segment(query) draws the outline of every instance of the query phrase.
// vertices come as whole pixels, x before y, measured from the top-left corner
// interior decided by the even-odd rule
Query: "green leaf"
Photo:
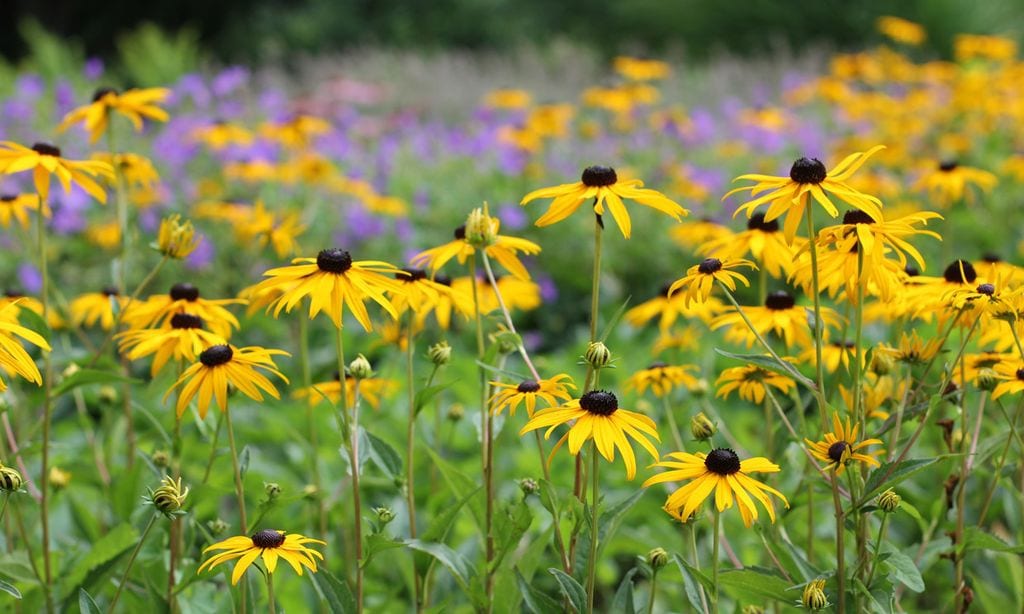
[[[945,457],[945,456],[932,457],[934,458],[905,460],[898,463],[886,463],[872,472],[865,485],[863,495],[860,499],[858,506],[862,505],[886,488],[892,487]]]
[[[414,399],[414,408],[417,415],[425,406],[441,392],[455,384],[455,380],[445,383],[437,384],[425,387],[417,392]]]
[[[632,297],[629,295],[623,302],[607,323],[602,333],[599,338],[599,341],[603,343],[607,341],[608,338],[615,328],[626,311]]]
[[[249,446],[245,445],[239,454],[239,469],[240,477],[244,480],[249,468],[251,460],[251,451]]]
[[[102,612],[90,594],[83,588],[79,590],[79,606],[81,614],[102,614]]]
[[[26,550],[17,550],[10,553],[6,553],[0,556],[0,575],[18,582],[33,583],[37,583],[38,579],[35,575]]]
[[[22,599],[22,595],[18,589],[14,586],[5,581],[0,580],[0,591],[6,592],[12,596],[17,599]]]
[[[555,578],[559,585],[561,592],[568,600],[570,605],[576,612],[581,613],[586,612],[587,598],[585,590],[573,577],[556,568],[549,568],[548,570]]]
[[[872,594],[859,578],[853,577],[853,583],[855,591],[867,599],[868,611],[878,614],[888,614],[892,611],[881,604],[878,597],[886,598],[878,591]]]
[[[553,518],[557,518],[559,514],[558,499],[557,491],[550,481],[542,478],[538,481],[539,487],[539,498],[542,505],[552,516]]]
[[[479,488],[476,481],[460,471],[447,461],[442,458],[430,447],[425,447],[424,449],[454,495],[459,499],[468,498],[471,511],[478,528],[482,528],[484,524],[484,502],[480,496],[472,496]]]
[[[63,379],[59,385],[54,389],[53,394],[55,397],[60,396],[74,389],[84,385],[97,384],[126,383],[140,383],[140,379],[128,378],[116,373],[91,369],[80,369],[72,375]]]
[[[355,599],[346,582],[334,576],[326,569],[322,567],[315,573],[310,574],[315,588],[323,601],[327,604],[329,612],[333,614],[349,614],[357,611]]]
[[[75,525],[85,536],[88,542],[94,541],[100,537],[100,528],[95,510],[87,504],[82,503],[81,498],[75,491],[70,490],[66,492],[66,497],[70,505],[73,520]]]
[[[719,574],[719,585],[736,598],[755,602],[768,600],[787,601],[793,598],[794,593],[786,591],[792,584],[776,574],[757,568],[750,567],[740,570],[728,570]]]
[[[48,342],[52,339],[52,331],[43,317],[30,309],[25,309],[23,304],[17,311],[17,318],[20,325],[38,334]]]
[[[366,546],[362,563],[363,568],[368,566],[373,558],[378,554],[387,550],[403,547],[405,544],[403,540],[397,540],[389,536],[378,533],[372,534],[366,537]]]
[[[476,495],[481,490],[482,486],[478,486],[463,497],[454,505],[447,506],[441,514],[435,517],[428,528],[420,537],[423,541],[432,542],[443,542],[462,507]]]
[[[890,571],[890,576],[895,580],[905,585],[912,591],[919,593],[924,591],[925,585],[919,570],[912,559],[901,551],[886,543],[883,548],[886,558],[882,562]]]
[[[965,529],[964,538],[959,549],[960,553],[964,553],[973,550],[987,550],[997,552],[1019,554],[1024,553],[1024,546],[1015,546],[1007,544],[994,535],[985,532],[975,527],[969,527]]]
[[[756,365],[762,368],[791,377],[798,381],[806,387],[812,390],[816,388],[814,382],[799,372],[794,366],[789,363],[783,362],[781,363],[771,356],[763,354],[737,354],[723,350],[719,348],[715,348],[715,352],[725,357]]]
[[[517,585],[522,596],[525,609],[534,614],[558,614],[562,612],[561,604],[556,601],[545,594],[535,589],[523,576],[517,566],[515,573]]]
[[[618,613],[629,614],[635,614],[635,608],[633,590],[633,577],[639,572],[638,568],[634,567],[627,572],[617,590],[613,599],[611,607],[609,611]]]
[[[391,445],[360,427],[361,464],[366,456],[391,479],[404,475],[402,459]]]
[[[405,545],[411,549],[429,554],[449,570],[462,589],[469,595],[469,585],[471,577],[475,575],[475,571],[469,562],[460,554],[444,544],[427,542],[420,540],[406,540]]]
[[[139,536],[134,527],[127,523],[123,523],[113,529],[103,537],[91,544],[90,548],[87,554],[62,573],[62,584],[64,588],[60,600],[64,599],[75,589],[80,587],[92,571],[112,561],[137,543]]]
[[[712,583],[697,570],[689,565],[680,554],[674,554],[673,558],[682,575],[684,590],[688,602],[693,610],[697,612],[705,612],[707,609],[707,601],[702,592],[702,584],[706,587]]]
[[[529,528],[533,519],[533,515],[528,505],[521,499],[497,511],[494,517],[493,533],[495,537],[495,555],[491,567],[492,571],[497,570],[507,554],[519,544],[520,540]]]

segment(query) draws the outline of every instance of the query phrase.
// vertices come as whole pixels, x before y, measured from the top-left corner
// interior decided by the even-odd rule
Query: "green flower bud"
[[[765,614],[765,610],[763,607],[756,605],[745,605],[741,610],[741,614]]]
[[[893,513],[899,509],[902,499],[891,487],[878,496],[877,503],[878,507],[885,513]]]
[[[525,478],[519,481],[519,485],[520,489],[523,493],[525,497],[526,496],[537,493],[539,490],[539,485],[536,480],[529,478]]]
[[[170,463],[170,456],[168,452],[164,450],[155,450],[151,456],[151,461],[157,468],[166,468]]]
[[[612,354],[608,347],[602,342],[591,342],[584,355],[585,362],[595,369],[600,369],[609,365],[612,360]]]
[[[359,354],[349,365],[348,370],[352,377],[358,380],[362,379],[366,379],[373,376],[373,370],[369,362],[363,354]]]
[[[979,389],[990,392],[999,384],[1000,380],[998,376],[994,370],[986,367],[979,370],[977,378],[977,385]]]
[[[653,569],[658,569],[665,566],[668,562],[669,555],[663,548],[657,547],[650,551],[647,556],[647,560]]]
[[[0,465],[0,490],[11,492],[16,492],[23,486],[24,480],[20,473],[16,469],[9,467]]]
[[[890,354],[880,351],[876,348],[873,352],[869,368],[872,372],[878,375],[888,375],[895,367],[895,358]]]
[[[308,484],[303,487],[303,496],[305,499],[313,501],[318,499],[320,494],[318,487],[314,484]]]
[[[264,490],[268,501],[273,501],[277,499],[280,495],[282,491],[281,487],[278,483],[270,482],[271,483],[264,482]]]
[[[161,486],[155,490],[150,491],[149,502],[159,511],[167,517],[172,517],[181,510],[189,491],[188,487],[182,488],[181,477],[176,480],[168,476],[163,478]]]
[[[430,360],[435,366],[443,366],[449,363],[451,359],[452,348],[447,341],[442,341],[430,346],[427,353]]]
[[[818,578],[808,583],[804,588],[801,600],[802,605],[806,608],[813,611],[822,610],[830,605],[824,591],[826,580],[822,578]]]
[[[207,527],[211,534],[215,536],[225,533],[229,527],[227,523],[219,518],[215,519],[207,522]]]
[[[498,220],[489,216],[486,202],[482,208],[473,209],[467,218],[465,226],[465,235],[466,241],[476,248],[481,249],[494,244],[497,238],[498,224]]]
[[[691,433],[694,439],[698,441],[704,441],[711,438],[717,431],[717,426],[702,412],[700,412],[692,417],[690,423]]]
[[[383,525],[386,525],[394,520],[396,515],[395,515],[394,511],[387,507],[382,506],[372,508],[372,510],[376,516],[378,521]]]
[[[460,420],[464,417],[465,410],[463,404],[455,403],[450,406],[447,413],[447,418],[449,421],[456,422]]]

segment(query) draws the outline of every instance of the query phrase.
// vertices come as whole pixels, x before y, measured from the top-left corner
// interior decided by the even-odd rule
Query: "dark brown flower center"
[[[105,286],[101,291],[101,293],[108,297],[112,296],[116,296],[119,294],[117,288],[112,286]]]
[[[706,468],[713,473],[720,475],[731,475],[740,471],[741,467],[741,463],[737,455],[732,449],[726,448],[718,448],[710,452],[705,459],[704,463]]]
[[[111,87],[102,87],[96,90],[92,98],[92,102],[98,102],[105,96],[112,93],[116,95],[118,93],[116,89]]]
[[[940,162],[938,169],[943,172],[950,172],[954,170],[958,167],[958,160],[947,160]]]
[[[956,260],[945,269],[943,276],[947,282],[960,284],[967,283],[972,283],[977,279],[977,274],[972,264],[965,260]]]
[[[199,359],[202,364],[208,367],[212,367],[224,364],[230,361],[233,356],[233,351],[230,346],[224,344],[212,346],[204,351],[199,355]]]
[[[920,270],[915,266],[911,264],[907,264],[904,269],[905,273],[910,277],[915,277],[920,275]]]
[[[352,267],[352,259],[349,252],[338,248],[332,248],[320,251],[315,262],[321,271],[339,274],[343,273]]]
[[[251,538],[254,546],[260,548],[276,548],[281,546],[285,540],[285,535],[275,530],[266,529],[253,534]]]
[[[748,221],[747,226],[748,230],[759,230],[768,233],[777,232],[779,229],[779,225],[777,219],[767,222],[765,220],[765,215],[763,212],[759,212],[752,215]]]
[[[16,195],[10,194],[2,194],[4,195],[0,195],[0,202],[13,202],[17,197]]]
[[[710,275],[722,270],[722,260],[715,258],[705,258],[698,266],[698,272],[705,275]]]
[[[57,147],[53,145],[45,143],[37,143],[32,146],[32,150],[42,155],[57,157],[61,157],[61,150]]]
[[[779,311],[791,309],[795,306],[795,298],[786,291],[779,290],[769,293],[765,301],[765,307],[771,310],[777,310]]]
[[[995,293],[995,286],[990,283],[985,283],[977,286],[976,291],[981,294],[991,296]]]
[[[453,232],[454,238],[457,240],[465,240],[466,236],[466,228],[464,224],[455,228]]]
[[[617,174],[613,168],[605,166],[590,166],[585,169],[582,174],[581,180],[584,185],[588,187],[601,187],[615,184],[617,181]]]
[[[579,404],[581,408],[592,414],[607,416],[618,410],[618,404],[616,396],[612,393],[607,391],[596,390],[585,393],[580,399]]]
[[[663,361],[655,361],[650,364],[647,369],[649,370],[660,369],[667,367],[669,365]]]
[[[521,393],[534,393],[540,390],[540,385],[536,380],[528,379],[521,382],[517,387],[517,391]]]
[[[177,283],[172,286],[168,295],[174,300],[184,300],[190,302],[196,301],[199,297],[200,293],[197,287],[189,283]]]
[[[452,281],[450,277],[442,275],[438,275],[433,279],[437,283],[446,286],[451,286]]]
[[[846,212],[843,218],[843,224],[847,225],[858,224],[873,224],[877,222],[874,219],[864,211],[854,209]]]
[[[839,341],[833,342],[830,345],[837,348],[850,350],[854,348],[856,344],[852,341]]]
[[[823,163],[816,158],[810,159],[803,157],[794,162],[790,171],[790,178],[795,182],[799,184],[820,184],[827,178],[827,171]]]
[[[999,263],[1004,260],[996,253],[989,252],[981,255],[981,260],[987,263],[992,264]]]
[[[1016,370],[1015,375],[1018,380],[1024,381],[1024,368],[1021,368]]]
[[[173,315],[170,321],[172,328],[177,329],[199,329],[203,327],[202,319],[198,316],[185,313],[178,313]]]
[[[397,273],[395,275],[396,279],[410,283],[427,279],[426,271],[422,269],[412,268],[402,268],[401,270],[405,274]]]
[[[827,455],[833,462],[838,463],[842,462],[844,454],[849,447],[848,443],[844,441],[837,441],[831,445],[828,449]]]

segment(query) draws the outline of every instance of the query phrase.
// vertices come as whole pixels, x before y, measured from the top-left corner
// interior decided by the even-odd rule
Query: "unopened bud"
[[[498,220],[489,216],[486,203],[484,207],[473,209],[467,218],[465,226],[465,237],[467,242],[477,248],[484,248],[491,245],[496,241],[499,224]]]
[[[385,506],[371,508],[378,520],[382,525],[386,525],[395,519],[395,514],[393,510]]]
[[[349,364],[348,371],[352,377],[358,380],[363,379],[367,379],[373,375],[373,370],[369,362],[364,355],[360,354]]]
[[[182,488],[181,477],[176,480],[166,475],[162,481],[162,486],[150,492],[149,500],[156,509],[169,518],[175,516],[180,511],[189,492],[189,487]]]
[[[192,253],[198,245],[200,239],[195,236],[195,231],[191,221],[187,220],[182,221],[180,215],[172,214],[162,220],[158,234],[157,248],[160,253],[169,258],[178,259],[183,259]]]
[[[696,441],[704,441],[711,438],[717,431],[717,426],[702,412],[700,412],[692,417],[690,423],[691,434]]]
[[[465,410],[463,404],[455,403],[450,406],[447,413],[447,418],[449,421],[456,422],[460,420],[464,417]]]
[[[277,499],[281,494],[282,490],[279,484],[274,482],[264,482],[264,488],[265,494],[269,502]]]
[[[207,522],[207,527],[211,534],[215,536],[225,533],[229,527],[227,523],[223,520],[219,518],[215,519]]]
[[[448,364],[451,359],[452,348],[446,341],[442,341],[430,346],[427,353],[430,360],[435,366],[442,366]]]
[[[591,342],[584,355],[585,362],[595,369],[600,369],[610,364],[612,360],[612,354],[609,348],[602,342]]]
[[[826,580],[822,578],[818,578],[808,583],[804,588],[801,600],[802,605],[806,608],[813,611],[824,609],[830,605],[824,591]]]
[[[539,485],[536,480],[529,478],[525,478],[519,481],[519,485],[520,489],[523,493],[525,497],[526,496],[537,493],[539,490]]]
[[[997,374],[993,369],[987,367],[979,370],[977,378],[977,385],[979,389],[990,392],[999,384],[999,378]]]
[[[657,569],[665,566],[668,562],[668,553],[662,548],[658,547],[653,549],[648,553],[647,558],[648,563],[650,564],[652,568]]]
[[[49,483],[54,490],[60,490],[64,488],[69,484],[72,474],[57,467],[51,467],[49,474]]]
[[[891,355],[876,348],[872,353],[872,359],[869,367],[872,372],[878,375],[888,375],[895,367],[895,358]]]
[[[0,490],[8,492],[15,492],[21,489],[24,482],[23,478],[17,470],[11,467],[4,466],[0,466]]]
[[[151,456],[151,463],[158,468],[164,468],[168,466],[170,462],[170,456],[168,452],[164,450],[155,450]]]
[[[319,488],[314,484],[308,484],[303,487],[303,497],[308,500],[314,500],[318,499],[319,495]]]
[[[879,495],[877,502],[878,507],[885,513],[893,513],[899,509],[902,499],[891,487]]]
[[[99,398],[101,402],[112,404],[118,400],[118,392],[116,388],[112,386],[107,385],[99,387]]]

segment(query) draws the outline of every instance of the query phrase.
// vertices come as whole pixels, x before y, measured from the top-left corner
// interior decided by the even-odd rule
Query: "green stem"
[[[318,535],[326,535],[328,530],[326,507],[324,500],[319,458],[318,432],[315,409],[316,405],[312,402],[308,402],[305,408],[307,428],[307,437],[310,448],[310,469],[312,476],[313,484],[316,488],[317,500],[315,504],[316,512],[316,525],[318,529]],[[309,391],[312,385],[311,370],[309,355],[309,319],[301,316],[298,320],[299,363],[303,387]]]
[[[818,265],[817,242],[813,221],[813,208],[809,205],[805,207],[812,276],[812,288],[815,324],[814,333],[816,364],[816,376],[817,388],[814,393],[818,404],[820,417],[823,430],[827,430],[828,423],[827,412],[827,404],[824,392],[824,366],[822,357],[823,347],[823,323],[821,315],[820,287]]]
[[[137,556],[145,540],[158,517],[155,513],[150,519],[129,559],[116,592],[108,608],[108,613],[113,613],[124,588],[127,583],[129,574]]]
[[[591,457],[591,476],[592,480],[591,495],[591,538],[587,589],[588,593],[588,613],[592,613],[594,609],[594,597],[596,590],[596,574],[598,550],[599,526],[598,506],[599,500],[599,486],[598,482],[599,468],[599,461],[596,440],[592,440],[590,449]]]
[[[52,384],[54,376],[51,352],[44,350],[43,397],[42,452],[40,485],[41,491],[40,510],[43,562],[45,583],[44,588],[48,604],[48,611],[53,609],[49,606],[51,597],[52,574],[50,549],[49,512],[49,477],[50,445],[52,414]],[[37,217],[37,238],[41,279],[41,301],[43,309],[42,320],[49,324],[49,283],[46,223],[43,213],[47,206],[46,200],[39,194],[39,213]]]
[[[715,504],[713,507],[713,528],[712,577],[713,590],[712,603],[712,613],[718,614],[719,608],[719,584],[718,580],[719,570],[720,525],[720,519],[721,513]]]
[[[137,300],[139,296],[158,274],[169,258],[166,254],[161,259],[147,275],[138,285],[125,303],[119,309],[114,324],[105,337],[103,341],[93,354],[88,364],[89,367],[94,366],[98,359],[103,355],[113,338],[120,328],[124,315],[132,304]]]
[[[1009,422],[1011,429],[995,469],[977,522],[977,526],[981,529],[993,499],[994,493],[999,481],[1000,475],[1007,459],[1009,449],[1016,434],[1016,427],[1021,417],[1024,406],[1024,397],[1021,397],[1013,420]],[[998,400],[996,404],[1002,407]]]
[[[875,543],[871,564],[867,575],[865,585],[869,590],[876,570],[880,554],[880,548],[884,537],[889,515],[888,513],[883,513],[880,526]]]
[[[652,614],[655,600],[657,585],[657,580],[658,568],[652,566],[652,574],[651,583],[646,612],[648,614]]]
[[[591,315],[590,322],[590,341],[593,342],[597,340],[597,328],[599,313],[599,302],[600,280],[602,245],[602,235],[603,223],[600,215],[595,213],[594,240],[594,259],[592,277]],[[595,197],[595,205],[597,200]]]
[[[492,612],[493,606],[494,577],[491,562],[494,557],[494,543],[492,533],[493,511],[493,486],[492,463],[493,455],[491,449],[493,444],[491,431],[492,421],[488,407],[488,386],[487,373],[483,366],[485,349],[482,317],[477,279],[477,260],[475,255],[469,260],[470,276],[472,280],[472,295],[474,307],[478,366],[478,381],[480,393],[480,416],[482,436],[481,457],[481,464],[486,504],[485,509],[484,537],[485,547],[485,592],[488,612]]]
[[[226,401],[223,411],[225,421],[228,435],[233,467],[234,478],[237,500],[239,508],[241,533],[248,534],[248,525],[247,521],[244,491],[244,487],[242,479],[236,446],[232,421],[229,407]]]
[[[668,393],[659,398],[661,398],[663,409],[670,427],[673,439],[678,451],[682,452],[686,450],[674,416],[674,413],[668,398]]]
[[[685,523],[689,528],[689,536],[693,567],[699,572],[701,569],[699,554],[696,537],[696,525],[692,522]],[[698,589],[701,601],[703,613],[708,614],[708,606],[704,589],[702,585],[698,582]]]
[[[218,415],[213,440],[211,443],[211,451],[203,477],[202,484],[205,485],[209,478],[216,455],[219,438],[223,425],[223,411]]]
[[[276,604],[273,585],[273,573],[268,571],[265,573],[268,596],[268,605],[270,614],[276,614]]]
[[[839,495],[839,481],[837,473],[833,469],[832,480],[832,487],[836,532],[836,562],[837,568],[836,575],[838,583],[837,611],[841,614],[845,613],[846,589],[845,550],[844,551],[845,541],[844,510]]]
[[[406,489],[410,539],[417,539],[415,488],[415,462],[414,457],[416,406],[416,395],[414,375],[415,336],[414,323],[414,313],[410,305],[407,313],[406,324],[407,336],[406,369],[408,400],[407,438],[406,461]],[[416,568],[414,556],[413,559],[413,570],[415,601],[416,612],[422,612],[423,606],[423,579]]]

